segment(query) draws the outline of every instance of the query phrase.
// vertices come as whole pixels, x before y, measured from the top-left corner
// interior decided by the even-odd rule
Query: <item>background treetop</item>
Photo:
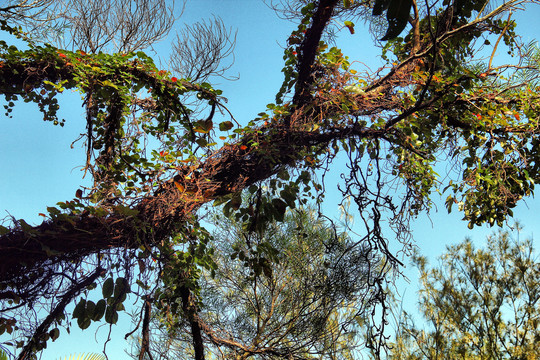
[[[435,359],[441,356],[448,358],[479,359],[533,359],[539,356],[537,344],[540,338],[538,325],[539,317],[538,303],[540,296],[538,289],[538,279],[540,264],[531,239],[520,240],[521,230],[518,225],[513,233],[500,230],[488,238],[484,248],[476,248],[469,239],[447,249],[437,266],[430,268],[424,256],[415,256],[414,261],[420,271],[421,277],[421,290],[419,294],[419,309],[426,322],[425,329],[416,325],[411,314],[403,314],[398,331],[398,339],[391,353],[391,359]]]

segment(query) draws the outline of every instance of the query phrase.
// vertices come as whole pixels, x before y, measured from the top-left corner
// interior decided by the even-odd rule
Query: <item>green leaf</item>
[[[212,120],[199,120],[194,123],[193,131],[204,134],[208,133],[212,130],[213,126],[213,124]]]
[[[411,7],[412,7],[412,0],[391,0],[387,12],[387,18],[389,26],[385,35],[381,40],[382,41],[390,40],[396,38],[403,30],[407,25]]]
[[[48,211],[50,215],[54,216],[55,215],[59,215],[61,213],[60,210],[55,207],[47,207],[47,211]]]
[[[91,320],[89,317],[85,317],[83,318],[78,318],[77,321],[78,326],[83,330],[88,328],[91,324]]]
[[[99,321],[103,316],[105,312],[106,306],[106,301],[103,299],[102,299],[98,301],[94,309],[94,311],[92,315],[92,320],[97,321]]]
[[[206,147],[208,144],[207,140],[204,138],[199,138],[194,141],[198,144],[198,145],[202,147]]]
[[[18,219],[17,222],[24,232],[25,231],[30,231],[32,230],[32,226],[27,223],[26,222],[26,221],[22,219]]]
[[[230,121],[224,121],[219,124],[219,130],[222,131],[226,131],[230,130],[233,126],[233,123]]]
[[[234,210],[238,210],[240,207],[242,203],[241,193],[236,193],[231,200],[231,205]]]
[[[115,310],[110,306],[109,305],[106,309],[105,314],[105,321],[110,324],[116,324],[116,323],[118,320],[118,314],[116,310]]]
[[[86,302],[86,306],[85,313],[88,315],[93,316],[93,314],[95,310],[96,305],[92,300],[91,302],[90,300]]]
[[[58,328],[53,328],[49,333],[49,335],[52,341],[54,341],[59,338],[60,332]]]
[[[114,297],[117,298],[125,294],[130,292],[130,290],[128,282],[125,278],[117,278],[115,282],[114,293]]]
[[[140,51],[139,50],[136,54],[137,57],[144,60],[151,60],[144,52]]]
[[[100,83],[104,86],[111,87],[117,90],[118,90],[118,86],[113,83],[109,80],[105,80]]]
[[[272,200],[272,204],[274,209],[275,209],[274,216],[277,221],[284,221],[284,218],[287,207],[287,203],[280,199],[277,198]]]
[[[112,278],[108,278],[104,283],[103,285],[102,292],[104,298],[108,298],[112,296],[114,288],[114,283]]]
[[[116,212],[122,215],[127,216],[132,216],[134,217],[138,215],[139,213],[139,211],[135,209],[132,209],[126,206],[120,204],[115,207]]]
[[[222,196],[215,199],[213,203],[213,206],[217,207],[225,203],[231,199],[233,195],[232,194],[229,194]]]
[[[75,306],[73,313],[73,318],[84,318],[85,316],[86,301],[85,299],[81,299],[79,303]]]

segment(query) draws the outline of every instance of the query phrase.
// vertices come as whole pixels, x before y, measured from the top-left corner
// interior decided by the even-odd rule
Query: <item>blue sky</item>
[[[38,214],[60,201],[72,199],[78,187],[89,179],[82,179],[81,165],[86,158],[80,141],[71,148],[72,143],[85,129],[84,109],[77,93],[67,93],[62,96],[61,116],[66,119],[66,125],[62,127],[43,122],[35,106],[26,104],[18,104],[13,111],[13,118],[6,118],[1,112],[0,151],[0,219],[7,217],[23,218],[30,223],[39,224],[42,219]],[[260,112],[265,110],[266,104],[273,102],[282,81],[283,46],[295,24],[277,18],[274,12],[258,0],[200,0],[188,2],[184,13],[177,23],[178,28],[185,22],[190,23],[216,15],[222,18],[225,24],[238,30],[234,66],[229,70],[229,75],[240,75],[239,80],[231,82],[219,79],[216,87],[222,89],[230,110],[241,123],[246,123]],[[496,228],[482,227],[469,230],[457,211],[447,214],[443,201],[438,201],[438,207],[428,216],[422,214],[413,224],[413,234],[420,251],[433,260],[442,253],[446,245],[461,241],[467,236],[482,244],[486,235],[492,233]],[[71,336],[64,334],[43,353],[43,359],[55,359],[75,353],[86,352],[99,352],[103,347],[103,341],[95,342],[96,334],[101,339],[108,333],[108,327],[98,328],[94,326],[82,333],[73,327]],[[341,32],[339,42],[343,51],[352,60],[360,60],[372,69],[376,69],[382,62],[378,57],[379,52],[372,44],[372,38],[358,23],[356,34],[352,35],[346,30]],[[514,215],[525,227],[524,235],[540,234],[540,225],[536,215],[540,213],[540,202],[531,198],[519,204]],[[535,6],[518,15],[518,32],[524,35],[525,42],[535,39],[540,6]],[[124,326],[112,327],[112,340],[107,349],[111,359],[130,359],[123,354],[123,348],[127,345],[123,338],[128,329]],[[400,291],[406,293],[405,307],[414,306],[416,286],[415,281],[416,272],[408,267],[404,273],[412,280],[410,285],[400,281]],[[339,194],[329,184],[328,203],[325,208],[326,214],[338,218],[337,198]],[[158,54],[164,54],[171,48],[165,40],[154,48]]]

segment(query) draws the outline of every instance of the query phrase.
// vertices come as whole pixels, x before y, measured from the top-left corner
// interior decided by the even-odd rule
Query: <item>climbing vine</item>
[[[371,335],[369,345],[379,351],[384,341],[384,326],[388,312],[384,285],[389,275],[403,264],[388,248],[389,238],[402,243],[406,253],[411,245],[409,219],[432,209],[434,193],[443,193],[448,211],[457,206],[470,226],[503,224],[521,198],[532,195],[538,176],[538,65],[534,60],[538,50],[531,46],[521,59],[528,64],[493,66],[492,58],[502,41],[511,53],[525,50],[516,35],[513,20],[500,20],[500,16],[527,2],[514,0],[488,10],[485,1],[434,2],[429,4],[397,1],[368,3],[353,1],[324,0],[304,2],[294,11],[299,24],[286,41],[283,58],[284,81],[275,98],[258,116],[242,127],[227,110],[222,92],[208,83],[196,83],[159,68],[143,51],[108,54],[64,50],[34,40],[2,19],[1,30],[19,38],[23,45],[14,46],[0,40],[0,92],[6,100],[5,115],[9,117],[19,101],[34,103],[48,122],[62,127],[67,120],[59,118],[59,99],[66,90],[78,92],[86,112],[84,135],[78,140],[85,143],[84,169],[93,179],[92,185],[78,189],[73,199],[48,207],[42,225],[32,226],[18,218],[9,226],[0,226],[0,300],[0,332],[21,334],[12,345],[22,349],[19,359],[28,359],[58,337],[72,317],[83,330],[98,320],[114,326],[130,295],[140,301],[140,314],[141,354],[149,354],[149,318],[154,310],[172,332],[187,327],[192,335],[196,358],[203,359],[204,341],[211,341],[214,331],[198,315],[205,304],[200,291],[201,273],[216,274],[213,240],[200,215],[206,213],[204,206],[215,206],[245,232],[246,247],[235,245],[230,257],[250,269],[250,277],[273,276],[273,266],[280,258],[269,244],[252,245],[250,238],[262,233],[270,223],[283,221],[289,212],[312,202],[320,205],[325,195],[325,178],[341,154],[348,160],[339,187],[344,199],[356,207],[364,232],[357,240],[369,259],[386,259],[369,285],[373,290],[365,299],[367,309],[381,308],[379,319],[362,314]],[[344,53],[327,33],[330,24],[337,23],[352,36],[358,33],[352,19],[385,14],[388,21],[382,48],[383,68],[372,71]],[[54,309],[27,329],[21,322],[26,308]],[[492,56],[486,61],[478,60],[480,44],[492,47]],[[449,162],[452,171],[440,177],[438,165]],[[218,122],[216,114],[223,114],[226,120]],[[391,236],[382,224],[388,224]]]

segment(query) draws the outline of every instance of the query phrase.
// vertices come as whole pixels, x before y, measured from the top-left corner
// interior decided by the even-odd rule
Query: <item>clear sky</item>
[[[24,218],[28,223],[38,224],[43,219],[37,214],[45,213],[46,207],[73,198],[76,190],[89,179],[82,179],[81,165],[86,160],[81,141],[71,148],[72,143],[85,129],[84,111],[79,94],[70,93],[62,95],[61,114],[66,120],[64,128],[43,122],[35,105],[17,104],[13,112],[13,118],[7,118],[0,112],[0,150],[0,219],[5,217]],[[216,87],[223,90],[223,95],[228,98],[228,107],[239,122],[246,123],[260,112],[265,110],[266,104],[273,102],[282,81],[283,46],[291,31],[297,26],[280,18],[260,0],[198,0],[187,2],[185,12],[176,25],[179,30],[184,22],[190,23],[216,15],[222,18],[225,24],[238,30],[234,65],[227,74],[240,76],[239,80],[231,82],[223,80]],[[441,200],[429,216],[423,214],[414,222],[413,231],[416,242],[422,253],[434,259],[443,252],[445,246],[462,240],[467,236],[482,244],[485,236],[495,230],[488,227],[482,227],[469,230],[457,211],[448,215]],[[43,359],[57,359],[74,353],[89,352],[101,352],[104,341],[96,342],[95,337],[102,339],[108,333],[108,326],[98,328],[93,326],[81,334],[74,324],[71,335],[62,334],[59,340],[50,344],[43,354]],[[340,33],[339,44],[351,60],[358,60],[375,70],[381,63],[378,50],[373,47],[372,37],[358,23],[356,34],[352,35],[346,30]],[[514,215],[525,227],[524,235],[540,234],[540,225],[536,215],[540,213],[540,202],[532,198],[519,204]],[[526,12],[518,15],[518,33],[524,34],[524,41],[533,40],[537,34],[536,22],[540,14],[540,6],[528,8]],[[125,360],[130,358],[123,354],[124,347],[129,345],[122,339],[129,328],[122,326],[112,328],[112,341],[108,348],[109,359]],[[399,290],[406,293],[406,306],[414,306],[416,286],[415,270],[407,269],[406,274],[411,280],[411,286],[401,281]],[[328,203],[325,209],[327,215],[338,217],[337,201],[338,193],[329,185]],[[154,48],[158,55],[165,54],[170,48],[169,43],[165,40]],[[5,103],[2,98],[0,105]]]

